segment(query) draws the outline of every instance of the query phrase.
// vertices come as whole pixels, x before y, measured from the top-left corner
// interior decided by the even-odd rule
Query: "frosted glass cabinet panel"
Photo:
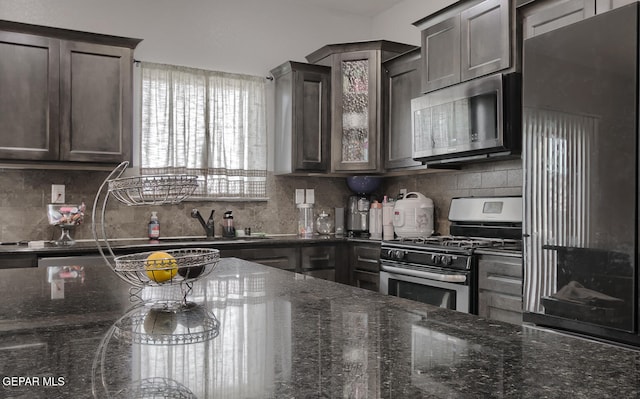
[[[380,99],[377,91],[379,86],[377,81],[378,71],[380,67],[379,54],[375,51],[359,51],[355,52],[337,54],[334,58],[332,69],[333,76],[332,80],[341,91],[335,93],[334,100],[335,105],[332,123],[332,170],[337,171],[366,170],[375,171],[381,163],[378,148],[380,137],[377,127],[378,119],[378,103]]]
[[[369,126],[369,62],[366,58],[362,60],[345,60],[341,62],[342,76],[343,83],[342,88],[342,100],[343,104],[342,121],[342,158],[343,162],[369,162],[369,151],[368,153],[370,131]]]

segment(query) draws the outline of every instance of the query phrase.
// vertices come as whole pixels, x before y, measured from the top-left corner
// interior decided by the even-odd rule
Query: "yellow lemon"
[[[152,280],[160,283],[172,279],[177,274],[178,268],[177,262],[173,256],[165,252],[158,251],[153,253],[147,257],[145,267],[147,276]]]

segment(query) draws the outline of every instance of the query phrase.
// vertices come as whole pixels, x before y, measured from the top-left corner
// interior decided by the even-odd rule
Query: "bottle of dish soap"
[[[148,224],[148,235],[149,239],[154,240],[158,240],[160,236],[160,225],[158,217],[156,211],[152,211],[151,214],[150,220]]]

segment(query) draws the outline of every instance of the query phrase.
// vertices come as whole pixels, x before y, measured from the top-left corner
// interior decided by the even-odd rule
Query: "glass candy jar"
[[[333,223],[328,213],[323,210],[317,218],[316,223],[316,231],[321,235],[327,235],[333,233]]]

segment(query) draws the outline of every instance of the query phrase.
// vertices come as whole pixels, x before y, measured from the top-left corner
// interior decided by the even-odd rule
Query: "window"
[[[174,173],[198,175],[199,187],[192,197],[198,199],[266,199],[266,174],[267,162],[265,108],[265,78],[142,62],[141,67],[142,80],[141,133],[141,173],[146,174],[161,174]]]

